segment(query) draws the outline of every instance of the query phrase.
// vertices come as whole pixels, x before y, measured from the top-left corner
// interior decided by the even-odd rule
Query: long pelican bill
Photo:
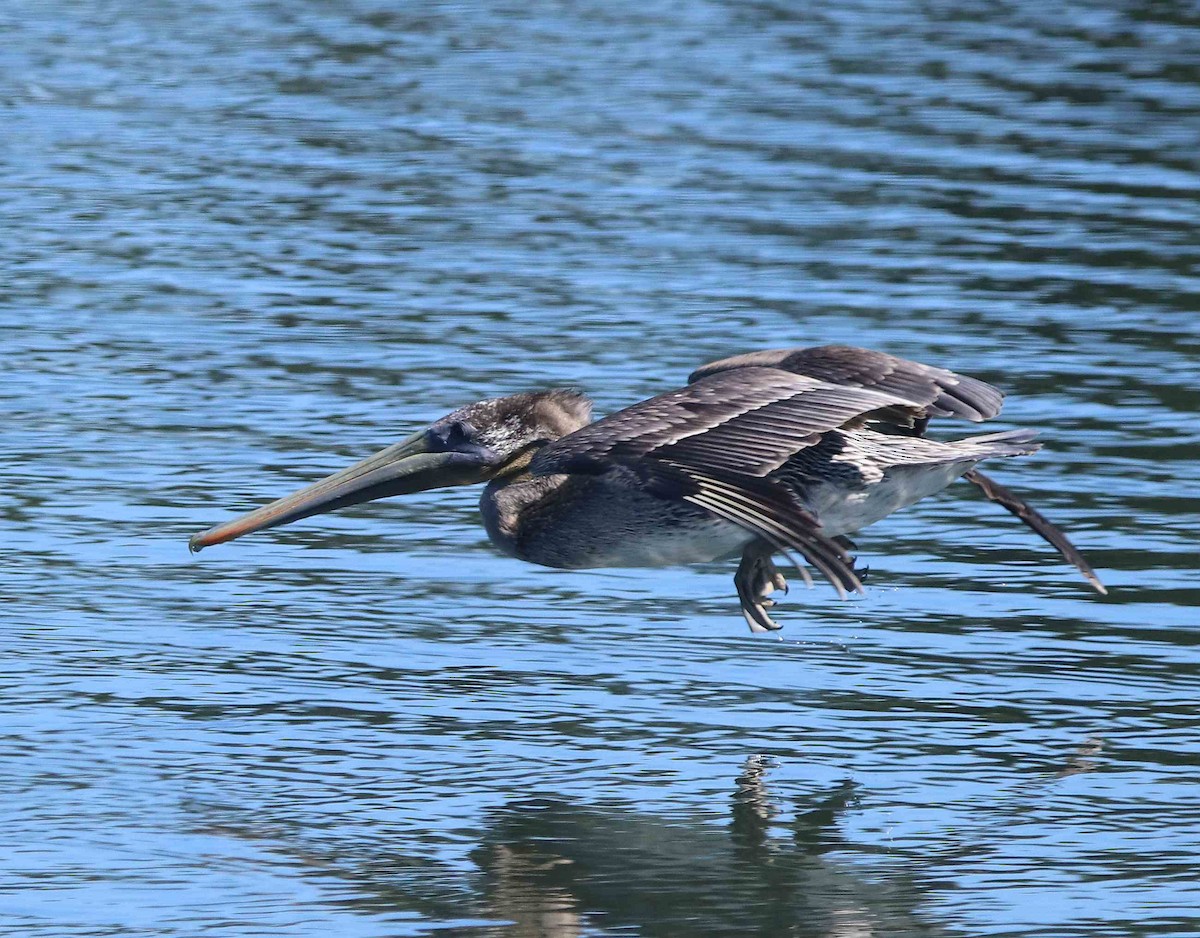
[[[258,531],[290,523],[310,516],[377,499],[448,486],[478,482],[487,478],[487,466],[478,456],[454,451],[430,451],[428,431],[422,431],[322,480],[238,518],[213,527],[192,537],[188,543],[192,553]]]

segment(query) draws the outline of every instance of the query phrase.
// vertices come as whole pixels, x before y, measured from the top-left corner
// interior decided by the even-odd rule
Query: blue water
[[[1200,595],[1196,541],[1200,479],[1200,21],[1190,4],[585,2],[508,6],[334,2],[176,4],[15,0],[0,8],[0,224],[6,236],[0,292],[0,599],[4,600],[0,798],[0,933],[13,936],[402,935],[1126,936],[1200,933]],[[351,462],[467,401],[530,387],[580,386],[606,411],[679,384],[695,365],[739,350],[832,342],[861,344],[973,373],[1011,392],[999,427],[1041,427],[1046,449],[993,470],[1071,532],[1113,591],[1102,599],[1010,517],[960,485],[859,535],[869,595],[839,604],[827,587],[796,589],[776,611],[782,637],[749,635],[737,611],[729,565],[568,573],[520,565],[487,546],[471,491],[446,491],[353,509],[189,556],[189,535]]]

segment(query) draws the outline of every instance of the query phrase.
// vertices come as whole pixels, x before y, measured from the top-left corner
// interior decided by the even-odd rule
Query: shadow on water
[[[838,829],[844,815],[856,807],[856,789],[851,781],[795,799],[787,824],[775,820],[782,810],[765,783],[772,759],[753,754],[734,783],[726,820],[685,811],[664,816],[628,804],[593,804],[562,796],[524,797],[484,812],[478,846],[470,855],[473,870],[433,861],[405,860],[403,846],[366,852],[360,842],[336,849],[321,846],[321,832],[294,830],[241,820],[235,812],[193,803],[189,811],[216,818],[199,831],[249,839],[300,862],[312,876],[342,880],[352,894],[336,903],[383,919],[402,911],[417,911],[442,935],[504,935],[510,938],[575,938],[584,934],[633,933],[650,936],[789,935],[804,938],[886,935],[892,938],[929,938],[949,934],[919,914],[925,894],[917,876],[902,870],[881,881],[837,855],[845,847]]]

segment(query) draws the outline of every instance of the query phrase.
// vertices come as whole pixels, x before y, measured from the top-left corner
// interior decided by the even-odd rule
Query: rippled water
[[[0,932],[15,935],[544,935],[1195,935],[1200,928],[1198,513],[1200,369],[1200,21],[1190,3],[564,3],[474,6],[354,2],[141,4],[14,0],[0,9],[4,267],[1,290],[3,753],[0,767]],[[1042,426],[1047,449],[994,471],[1071,530],[1113,591],[1103,600],[1003,512],[956,487],[858,537],[870,594],[839,604],[828,589],[792,590],[781,640],[749,635],[737,612],[729,566],[561,573],[501,559],[486,545],[470,491],[435,493],[351,510],[189,557],[190,533],[335,469],[468,400],[528,387],[576,384],[604,410],[677,385],[694,365],[736,350],[830,341],[867,345],[974,373],[1012,392],[1002,426]]]

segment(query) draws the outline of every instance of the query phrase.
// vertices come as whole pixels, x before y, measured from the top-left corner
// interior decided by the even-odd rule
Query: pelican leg
[[[1069,539],[1066,534],[1039,512],[1013,492],[977,470],[973,469],[964,474],[964,478],[976,485],[989,500],[996,502],[1022,521],[1054,548],[1069,562],[1075,566],[1098,593],[1106,596],[1108,591],[1082,554]]]
[[[771,560],[772,546],[762,541],[753,541],[745,547],[734,580],[743,614],[752,632],[758,633],[778,630],[782,627],[772,620],[766,610],[776,603],[769,595],[778,590],[788,591],[787,582]]]

